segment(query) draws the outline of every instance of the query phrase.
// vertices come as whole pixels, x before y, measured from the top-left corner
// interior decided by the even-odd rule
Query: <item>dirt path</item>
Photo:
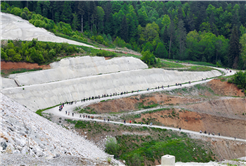
[[[78,114],[73,115],[75,116],[65,114],[65,109],[61,111],[52,111],[48,110],[44,112],[47,113],[51,113],[57,116],[64,118],[76,120],[91,121],[101,122],[117,124],[121,124],[129,126],[147,127],[155,128],[166,129],[175,131],[179,131],[179,128],[170,127],[162,126],[153,125],[139,124],[128,123],[124,124],[124,122],[110,121],[108,122],[103,120],[97,119],[92,119],[80,117],[80,115]],[[235,140],[235,138],[233,137],[222,136],[215,135],[201,134],[198,132],[193,131],[184,129],[181,129],[182,132],[195,135],[199,135],[205,137],[216,138],[230,140]],[[246,139],[243,139],[237,138],[236,141],[245,142],[246,144]]]

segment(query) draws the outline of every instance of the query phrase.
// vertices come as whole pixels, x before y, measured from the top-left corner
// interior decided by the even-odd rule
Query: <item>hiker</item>
[[[214,133],[211,134],[214,136]]]
[[[150,126],[152,126],[152,122],[151,121]]]
[[[131,121],[130,119],[130,123],[131,125]]]
[[[141,124],[142,126],[142,121]]]
[[[124,121],[124,125],[126,123],[125,119]]]
[[[65,114],[67,114],[67,111],[65,111]]]
[[[203,132],[206,134],[206,131]]]
[[[191,83],[189,80],[189,85]]]
[[[168,86],[169,88],[169,85]]]
[[[80,117],[81,119],[81,115],[80,113]]]
[[[74,113],[72,113],[72,116],[74,116]]]
[[[207,134],[210,135],[210,132]]]
[[[108,121],[109,123],[109,118]]]
[[[200,129],[200,134],[202,134],[202,131]]]
[[[220,136],[220,133],[218,133],[218,136]]]
[[[147,124],[148,126],[148,121]]]
[[[182,86],[182,84],[179,85]]]
[[[179,127],[179,131],[181,131],[181,127]]]
[[[104,121],[105,123],[105,119],[104,117]]]
[[[85,115],[83,115],[83,118],[85,118]]]

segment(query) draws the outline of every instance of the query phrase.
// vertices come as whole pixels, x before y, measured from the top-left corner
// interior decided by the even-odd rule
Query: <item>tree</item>
[[[142,54],[142,56],[141,60],[143,61],[148,65],[152,65],[156,64],[156,60],[154,55],[148,50],[144,52],[143,50],[141,54]]]
[[[125,15],[122,20],[121,27],[121,32],[120,30],[121,37],[126,43],[128,40],[128,27],[126,17]]]
[[[109,138],[108,137],[105,145],[105,152],[113,155],[117,155],[118,149],[119,149],[116,138],[112,137]]]
[[[241,47],[241,51],[240,56],[241,54],[242,59],[244,62],[244,68],[246,65],[246,33],[245,33],[241,36],[240,41]]]
[[[237,68],[237,66],[239,55],[239,39],[238,30],[236,26],[234,26],[232,30],[232,33],[230,39],[229,54],[228,59],[228,63],[229,67]]]
[[[75,13],[71,14],[73,15],[72,28],[74,30],[76,30],[78,27],[79,26],[77,14]]]
[[[83,34],[83,26],[84,22],[83,21],[83,17],[85,13],[85,5],[86,5],[84,1],[79,1],[78,6],[78,11],[80,15],[81,20],[80,18],[81,21],[80,22],[81,27],[81,31]]]
[[[72,13],[71,2],[67,1],[65,1],[63,5],[63,10],[61,16],[61,20],[66,23],[71,23],[72,17]]]
[[[104,12],[103,8],[99,6],[97,6],[97,16],[98,24],[97,22],[98,26],[97,24],[98,29],[98,33],[101,33],[103,30],[103,21],[105,13]]]
[[[174,32],[175,32],[173,20],[172,22],[172,19],[168,30],[170,39],[169,46],[169,60],[171,57],[171,49],[172,43],[174,39]]]
[[[178,23],[178,27],[177,32],[178,30],[177,34],[177,38],[179,43],[179,59],[185,59],[186,53],[185,54],[186,50],[186,29],[184,27],[184,23],[182,19],[180,19]]]
[[[128,9],[128,12],[126,16],[127,21],[128,25],[128,30],[129,38],[133,38],[132,37],[134,38],[137,34],[137,29],[138,23],[137,16],[134,9],[132,5],[130,5]]]
[[[158,44],[155,51],[155,55],[160,58],[168,58],[168,53],[163,43],[162,42],[158,43]]]

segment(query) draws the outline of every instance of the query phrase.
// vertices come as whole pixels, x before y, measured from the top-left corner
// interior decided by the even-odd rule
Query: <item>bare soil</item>
[[[200,87],[193,87],[187,90],[179,90],[171,92],[160,92],[144,95],[139,95],[113,100],[111,100],[94,104],[87,106],[99,113],[120,112],[125,112],[143,109],[143,107],[139,109],[139,105],[148,106],[155,104],[171,107],[176,106],[174,109],[144,114],[141,114],[141,118],[135,119],[138,122],[143,121],[143,117],[147,121],[152,121],[158,124],[174,127],[182,127],[180,128],[196,131],[205,131],[216,134],[221,133],[221,135],[246,139],[246,134],[245,130],[246,122],[246,102],[245,95],[233,84],[232,84],[218,80],[213,80],[206,84],[200,85]],[[172,116],[173,110],[175,114]],[[238,97],[231,97],[233,96],[240,96]]]
[[[144,117],[145,120],[149,119],[149,122],[158,123],[166,126],[178,128],[181,127],[181,128],[190,130],[195,131],[200,131],[200,130],[216,134],[220,133],[222,135],[246,139],[246,135],[245,130],[246,121],[245,120],[241,120],[229,118],[222,117],[201,113],[186,111],[178,109],[172,109],[168,110],[165,110],[157,112],[149,113],[145,114],[141,114],[141,118],[137,118],[135,122],[142,122]]]
[[[163,94],[158,92],[158,93],[151,94],[145,95],[138,95],[130,97],[122,98],[119,99],[106,101],[90,105],[89,106],[90,108],[99,113],[119,112],[126,112],[134,110],[139,110],[139,105],[143,103],[143,106],[149,106],[154,104],[163,105],[171,105],[169,106],[183,104],[198,103],[204,101],[204,99],[202,98],[194,98],[184,97],[174,96]]]
[[[217,94],[224,96],[237,96],[242,97],[246,95],[238,88],[233,84],[232,83],[224,82],[220,81],[222,80],[217,79],[213,79],[213,80],[207,83],[210,88]]]
[[[6,70],[21,69],[37,69],[41,68],[44,69],[48,69],[51,67],[48,65],[39,65],[36,63],[19,62],[9,62],[1,61],[1,70]]]

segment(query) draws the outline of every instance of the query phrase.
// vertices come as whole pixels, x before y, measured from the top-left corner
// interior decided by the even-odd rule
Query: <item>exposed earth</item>
[[[26,70],[39,69],[49,69],[50,67],[50,65],[39,65],[36,63],[19,62],[11,62],[1,61],[1,69],[2,73],[4,73],[6,75],[10,74],[14,71]]]

